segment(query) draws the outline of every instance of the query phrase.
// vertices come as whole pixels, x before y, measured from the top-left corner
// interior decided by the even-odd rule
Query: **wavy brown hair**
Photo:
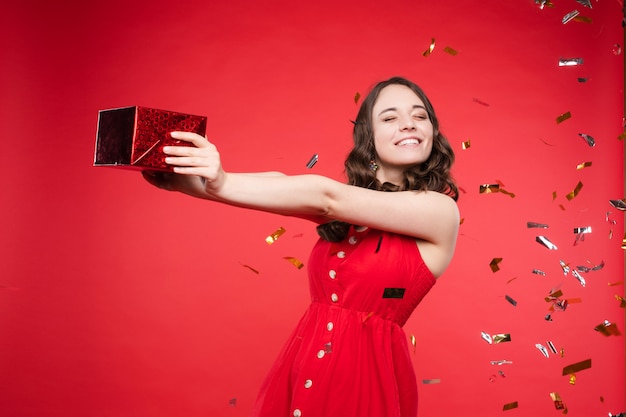
[[[344,163],[349,185],[357,186],[380,191],[402,191],[413,190],[424,191],[428,190],[447,194],[456,201],[458,197],[458,189],[451,175],[451,169],[455,158],[454,153],[446,137],[440,132],[439,123],[432,104],[422,89],[410,80],[400,77],[393,77],[375,85],[360,106],[354,125],[353,134],[354,146]],[[382,183],[376,179],[375,171],[370,168],[370,162],[377,159],[373,131],[372,111],[380,93],[384,88],[391,85],[400,85],[408,87],[419,97],[424,104],[426,111],[433,126],[433,147],[429,158],[424,162],[408,168],[404,173],[404,178],[400,184]],[[350,224],[345,222],[337,221],[332,221],[317,227],[318,233],[323,239],[334,242],[340,241],[346,237]]]

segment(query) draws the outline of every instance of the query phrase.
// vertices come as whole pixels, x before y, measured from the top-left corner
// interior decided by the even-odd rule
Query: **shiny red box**
[[[171,167],[164,163],[163,145],[188,146],[188,142],[173,139],[169,134],[173,131],[182,131],[195,132],[205,137],[207,117],[137,106],[100,110],[99,112],[94,161],[94,166],[120,167],[129,169],[171,171]]]

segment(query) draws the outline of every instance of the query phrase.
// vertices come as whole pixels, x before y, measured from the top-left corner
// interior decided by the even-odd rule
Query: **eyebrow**
[[[391,111],[397,111],[397,108],[395,107],[391,107],[381,111],[379,114],[379,116],[386,112]],[[412,109],[422,109],[426,110],[425,106],[421,105],[414,105],[413,104]]]

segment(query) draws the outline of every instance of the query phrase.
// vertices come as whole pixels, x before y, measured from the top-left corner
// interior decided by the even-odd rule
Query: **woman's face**
[[[392,84],[381,90],[372,111],[372,124],[378,169],[376,173],[377,179],[382,182],[388,181],[396,184],[402,179],[404,171],[408,168],[425,162],[431,154],[433,143],[433,127],[423,102],[411,89],[403,85]]]

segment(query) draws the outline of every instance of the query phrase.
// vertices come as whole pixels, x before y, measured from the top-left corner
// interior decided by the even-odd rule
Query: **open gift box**
[[[192,146],[187,142],[174,139],[169,134],[173,131],[180,131],[195,132],[205,137],[207,117],[137,106],[133,106],[99,111],[94,162],[94,166],[104,166],[143,170],[172,171],[171,167],[164,163],[163,146]]]

